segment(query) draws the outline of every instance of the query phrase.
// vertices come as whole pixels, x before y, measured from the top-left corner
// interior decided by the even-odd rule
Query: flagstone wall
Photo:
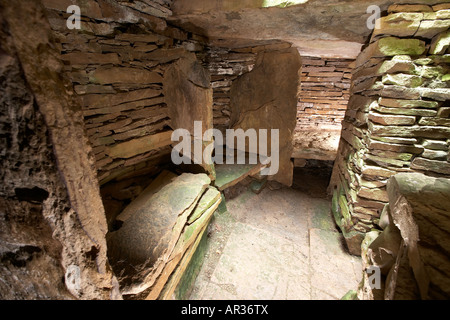
[[[380,215],[388,199],[386,188],[388,178],[400,172],[419,172],[438,177],[450,177],[449,141],[450,135],[449,42],[450,4],[432,6],[420,5],[394,5],[389,8],[389,14],[381,18],[379,28],[374,31],[369,43],[356,60],[351,82],[350,97],[342,127],[341,139],[329,191],[333,194],[333,211],[337,223],[343,232],[350,250],[354,254],[360,254],[360,245],[365,233],[378,226]]]

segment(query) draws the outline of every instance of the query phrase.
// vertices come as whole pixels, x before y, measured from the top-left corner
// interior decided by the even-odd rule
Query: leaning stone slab
[[[399,174],[390,179],[387,186],[392,217],[395,224],[399,229],[407,248],[407,255],[409,263],[413,271],[410,275],[418,284],[422,299],[435,299],[439,297],[443,299],[450,299],[450,279],[448,275],[450,264],[447,257],[450,253],[450,244],[447,237],[450,232],[450,204],[448,200],[450,196],[450,179],[429,177],[418,173],[410,173],[408,174]]]
[[[129,218],[135,213],[139,210],[139,208],[143,207],[150,197],[172,181],[178,175],[166,170],[159,174],[157,178],[151,182],[149,186],[144,189],[141,194],[128,205],[116,218],[116,220],[123,222]]]
[[[221,201],[220,193],[216,190],[220,197],[215,197],[215,201],[212,200],[209,194],[204,200],[205,195],[198,201],[204,208],[196,220],[184,227],[183,232],[180,236],[170,256],[167,260],[167,263],[154,285],[153,285],[149,294],[146,298],[148,300],[156,300],[160,295],[162,290],[168,285],[174,285],[168,282],[169,278],[171,275],[177,278],[180,278],[184,270],[183,268],[177,268],[186,252],[188,252],[190,247],[195,243],[197,238],[204,232],[213,214],[218,207]]]
[[[149,196],[148,201],[141,201],[142,206],[136,208],[136,212],[123,222],[122,228],[109,234],[107,239],[110,259],[117,275],[121,275],[120,282],[124,294],[133,295],[141,293],[146,289],[151,287],[162,271],[170,256],[190,215],[204,191],[211,181],[206,174],[195,174],[185,173],[174,179],[155,194]]]

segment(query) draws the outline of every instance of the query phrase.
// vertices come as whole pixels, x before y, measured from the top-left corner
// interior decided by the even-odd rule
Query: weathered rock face
[[[359,240],[378,223],[381,212],[388,199],[386,184],[389,178],[399,172],[421,172],[435,176],[448,177],[450,165],[448,159],[450,130],[446,110],[450,92],[446,75],[449,71],[448,49],[444,50],[446,30],[441,27],[448,24],[448,6],[396,6],[389,8],[390,15],[382,18],[381,29],[376,31],[369,44],[356,60],[352,78],[351,95],[343,124],[342,136],[330,186],[336,193],[335,200],[344,195],[345,200],[339,202],[340,213],[347,213],[347,232],[359,233]],[[414,37],[398,38],[410,33],[410,28],[414,29]]]
[[[254,69],[250,72],[243,75],[233,82],[231,89],[231,128],[244,130],[253,129],[259,134],[259,129],[268,129],[267,150],[269,154],[272,147],[271,142],[270,129],[279,129],[279,171],[272,178],[288,186],[292,184],[293,165],[291,160],[292,150],[292,139],[296,121],[297,104],[299,89],[299,75],[301,68],[301,60],[297,51],[291,48],[286,50],[262,52],[259,53]],[[248,141],[245,149],[248,150]]]
[[[389,201],[385,209],[388,224],[383,225],[383,231],[373,238],[366,237],[366,244],[367,250],[363,250],[364,268],[379,267],[383,285],[375,293],[370,286],[370,282],[366,277],[359,293],[360,298],[383,299],[448,299],[450,294],[450,280],[449,276],[450,265],[448,258],[450,247],[448,236],[450,229],[450,210],[448,198],[450,194],[450,179],[429,177],[418,173],[401,173],[390,178],[387,186]]]
[[[1,260],[0,275],[3,280],[0,285],[0,295],[2,299],[71,299],[72,297],[64,285],[64,270],[61,264],[61,243],[51,237],[52,230],[46,218],[64,210],[68,205],[67,195],[57,173],[55,160],[50,146],[47,128],[42,115],[37,109],[32,93],[28,89],[17,59],[12,49],[11,39],[1,30],[1,48],[3,53],[0,59],[1,88],[0,115],[2,125],[2,153],[1,158],[2,170],[0,174],[3,182],[1,187],[0,204],[1,225],[0,240]],[[34,276],[34,270],[45,270],[45,274]],[[30,176],[29,172],[37,169],[41,172]],[[8,129],[6,123],[13,124]],[[45,284],[41,278],[46,278]]]
[[[2,136],[2,187],[1,191],[2,213],[2,264],[1,269],[2,277],[1,294],[3,298],[20,299],[108,299],[121,298],[115,278],[110,271],[106,255],[106,222],[90,151],[84,134],[80,111],[70,98],[70,87],[60,75],[62,67],[49,26],[39,4],[33,1],[26,1],[13,5],[6,1],[0,2],[2,26],[0,36],[2,40],[1,68],[2,78],[1,110]],[[80,152],[74,156],[74,149]]]

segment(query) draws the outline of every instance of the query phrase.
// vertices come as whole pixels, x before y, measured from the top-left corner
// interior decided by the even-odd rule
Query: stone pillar
[[[270,178],[288,186],[292,185],[293,171],[293,165],[291,158],[293,147],[293,133],[296,125],[297,103],[300,84],[301,58],[295,47],[282,50],[276,51],[264,51],[259,53],[253,70],[243,75],[234,81],[231,87],[231,120],[230,125],[232,129],[241,129],[245,132],[249,129],[255,129],[258,134],[258,129],[267,129],[269,133],[267,150],[269,154],[271,149],[270,140],[270,129],[279,129],[279,172]]]

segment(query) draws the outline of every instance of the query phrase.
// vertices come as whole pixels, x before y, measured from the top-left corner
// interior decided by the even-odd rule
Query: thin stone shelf
[[[235,185],[244,179],[248,176],[251,176],[256,174],[266,167],[266,165],[261,163],[261,161],[259,161],[255,164],[250,163],[251,156],[255,154],[244,153],[243,151],[235,150],[234,157],[233,161],[229,161],[230,157],[226,158],[223,164],[216,164],[215,167],[216,175],[216,179],[214,183],[217,188],[222,191],[230,187]],[[238,154],[245,156],[245,163],[243,164],[238,164],[237,162]],[[227,155],[229,153],[226,153],[229,149],[225,149],[225,154]],[[256,159],[261,158],[257,154]],[[266,159],[263,157],[263,161]]]

